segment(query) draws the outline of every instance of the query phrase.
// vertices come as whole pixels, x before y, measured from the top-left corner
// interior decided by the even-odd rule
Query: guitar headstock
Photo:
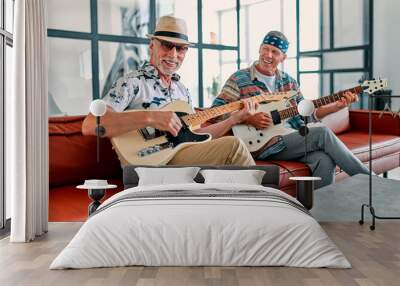
[[[361,87],[363,87],[365,93],[372,94],[378,91],[384,90],[388,85],[388,80],[386,79],[379,79],[375,80],[365,80],[361,85]]]

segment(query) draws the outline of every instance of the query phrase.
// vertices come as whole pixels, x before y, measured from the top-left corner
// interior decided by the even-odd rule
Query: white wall
[[[400,10],[400,1],[396,0],[381,0],[377,1],[374,1],[374,44],[374,62],[373,60],[374,77],[384,77],[389,79],[389,88],[393,90],[392,94],[400,95],[400,33],[399,29],[400,21],[398,14]],[[400,106],[400,99],[397,99],[392,102],[393,106],[397,110]]]

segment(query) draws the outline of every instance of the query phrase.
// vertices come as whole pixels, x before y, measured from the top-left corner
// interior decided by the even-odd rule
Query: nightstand
[[[297,200],[301,202],[305,208],[309,210],[313,207],[314,187],[314,182],[322,179],[319,177],[304,176],[306,177],[291,177],[288,179],[296,181],[297,193],[296,198],[297,196]]]
[[[77,186],[78,189],[87,189],[88,191],[88,196],[92,199],[92,203],[88,206],[88,216],[89,216],[94,212],[95,212],[100,205],[101,204],[100,200],[104,197],[105,194],[107,189],[117,188],[117,185],[108,184],[106,180],[85,180],[85,184]]]

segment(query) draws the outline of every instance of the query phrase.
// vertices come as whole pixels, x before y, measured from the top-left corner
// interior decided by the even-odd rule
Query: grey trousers
[[[312,172],[313,176],[321,177],[322,180],[316,182],[315,187],[319,188],[334,182],[335,176],[335,169],[337,165],[349,175],[352,176],[360,173],[369,174],[369,170],[336,136],[330,129],[324,126],[310,127],[307,137],[307,158],[305,158],[305,137],[301,136],[298,131],[283,136],[283,141],[287,147],[284,150],[276,154],[269,156],[268,159],[275,160],[298,160],[308,165]]]

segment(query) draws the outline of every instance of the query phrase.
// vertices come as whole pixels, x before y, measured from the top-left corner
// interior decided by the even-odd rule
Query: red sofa
[[[74,203],[73,197],[83,191],[77,191],[75,186],[90,178],[107,179],[119,185],[118,191],[122,189],[121,172],[120,164],[114,151],[108,139],[101,139],[100,149],[101,159],[99,164],[96,159],[96,138],[92,136],[83,136],[81,132],[81,126],[84,116],[69,116],[65,117],[52,117],[49,120],[50,192],[55,192],[50,194],[50,209],[54,212],[61,214],[62,210],[52,209],[52,199],[57,194],[69,193],[69,205]],[[372,155],[374,172],[379,174],[400,166],[400,119],[386,112],[380,119],[380,112],[376,110],[373,114],[373,150]],[[360,110],[343,110],[339,113],[325,118],[324,123],[331,128],[346,145],[364,162],[368,164],[369,151],[368,146],[368,111]],[[310,175],[308,167],[301,163],[293,161],[272,161],[266,162],[260,161],[256,164],[278,164],[281,168],[280,189],[295,196],[295,185],[288,178],[294,175],[301,176]],[[337,180],[342,179],[347,175],[337,168]],[[65,200],[61,194],[59,200]],[[111,195],[116,191],[107,193]]]

